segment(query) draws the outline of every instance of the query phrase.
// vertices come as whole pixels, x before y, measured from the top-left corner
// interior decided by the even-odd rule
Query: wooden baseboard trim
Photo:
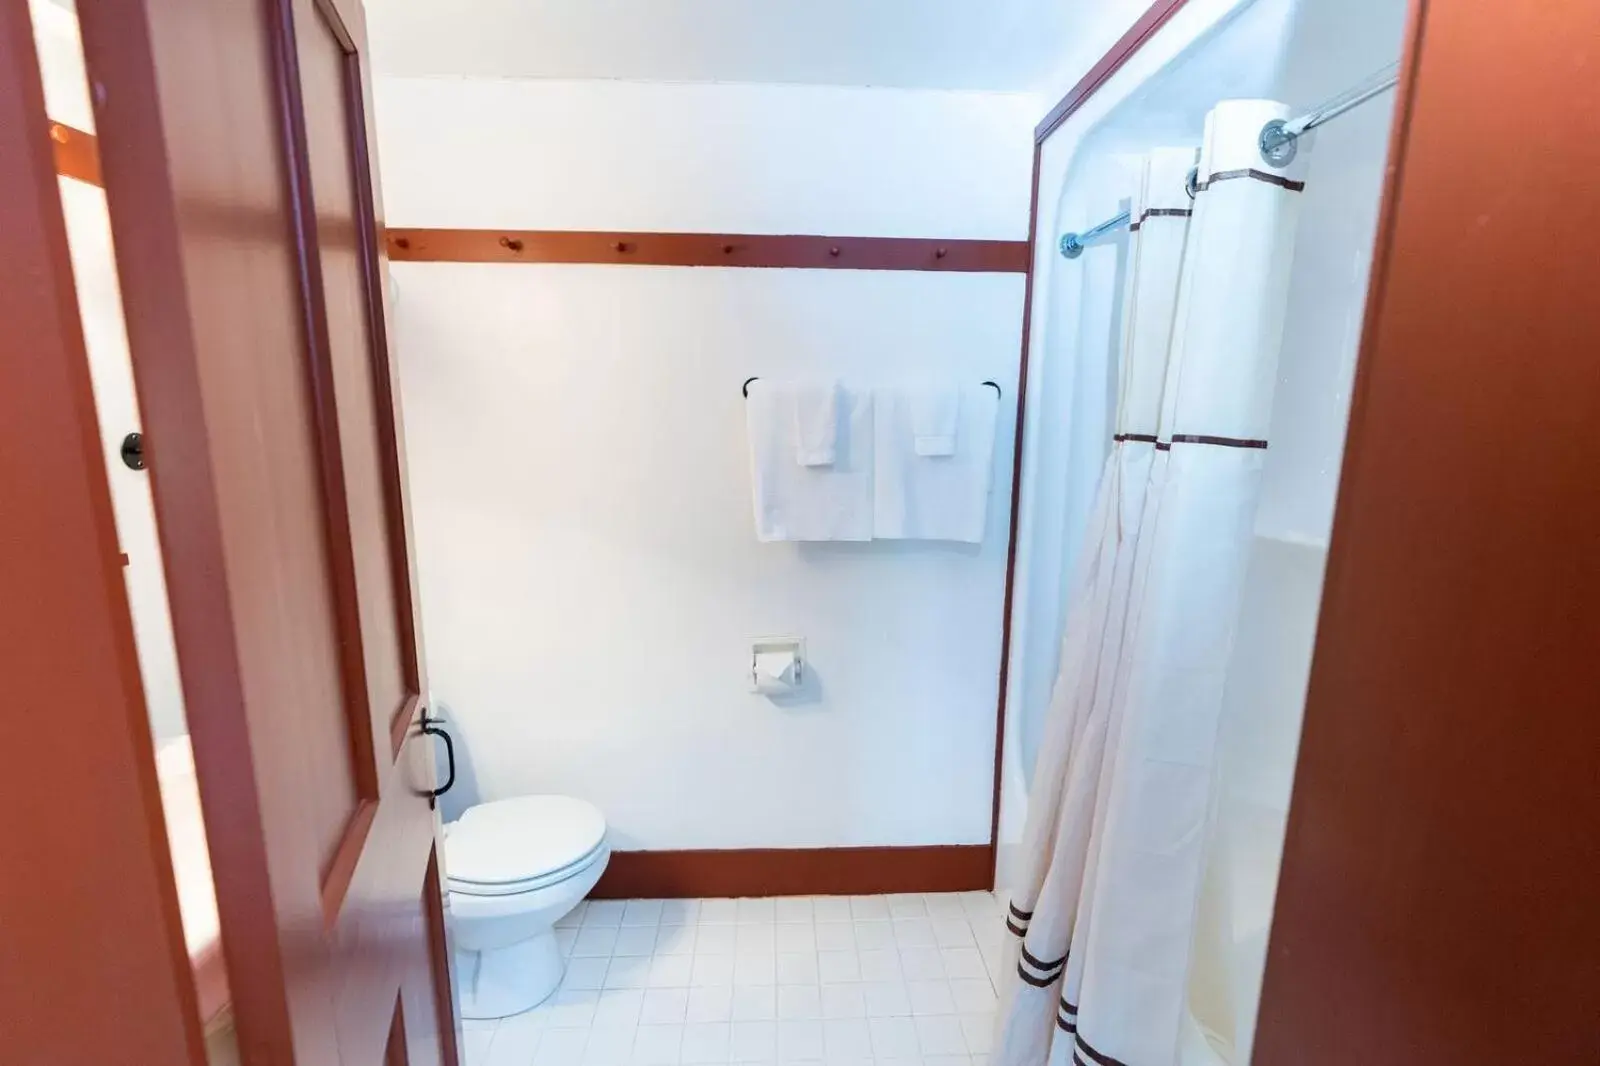
[[[1029,267],[1027,241],[798,235],[389,228],[384,237],[392,261],[629,265],[1025,273]]]
[[[987,845],[648,851],[613,852],[606,872],[590,895],[594,898],[681,898],[793,895],[828,895],[989,890],[993,882],[993,849]]]

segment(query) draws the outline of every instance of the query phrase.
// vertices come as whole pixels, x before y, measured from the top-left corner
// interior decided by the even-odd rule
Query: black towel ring
[[[1003,397],[1003,392],[1000,386],[992,380],[985,380],[981,384],[994,389],[998,397]],[[746,379],[741,387],[742,395],[747,399],[749,385],[754,381],[759,380],[758,376],[753,376]]]

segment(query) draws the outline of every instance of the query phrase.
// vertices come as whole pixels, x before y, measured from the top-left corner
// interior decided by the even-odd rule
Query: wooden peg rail
[[[738,234],[648,233],[391,228],[386,233],[388,257],[394,261],[638,265],[1026,273],[1030,265],[1027,241]]]

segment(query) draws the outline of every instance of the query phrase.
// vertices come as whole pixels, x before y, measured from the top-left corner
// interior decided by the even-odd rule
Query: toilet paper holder
[[[803,687],[805,667],[805,643],[803,638],[785,637],[767,637],[754,640],[751,645],[749,668],[751,691],[772,695],[796,692]],[[783,663],[782,669],[775,675],[771,670],[771,665]]]

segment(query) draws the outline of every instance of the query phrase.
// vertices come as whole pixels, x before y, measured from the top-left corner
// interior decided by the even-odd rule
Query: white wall
[[[1045,0],[768,0],[567,0],[475,0],[468,6],[432,0],[383,0],[368,5],[368,23],[375,68],[380,75],[506,77],[717,83],[773,83],[971,90],[1030,90],[1050,68],[1061,40],[1070,39],[1088,4]]]
[[[622,848],[984,843],[988,838],[1010,453],[1009,429],[998,443],[987,538],[980,550],[936,545],[758,545],[753,534],[740,383],[746,378],[840,373],[853,382],[994,378],[1005,390],[1003,425],[1015,400],[1023,279],[1016,275],[396,263],[397,328],[430,685],[451,714],[470,765],[465,799],[558,790],[601,805]],[[387,217],[398,225],[1022,238],[1026,231],[1032,101],[1012,96],[818,88],[379,79],[377,104]],[[785,707],[746,691],[749,638],[772,633],[806,637],[817,691]]]
[[[406,226],[774,233],[1009,239],[1026,238],[1034,98],[1026,95],[821,87],[411,78],[381,78],[376,87],[384,197],[391,224]]]

